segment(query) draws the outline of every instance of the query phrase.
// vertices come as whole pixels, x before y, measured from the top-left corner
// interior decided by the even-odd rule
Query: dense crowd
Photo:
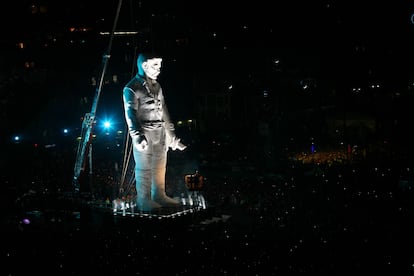
[[[62,193],[71,174],[65,163],[73,161],[63,158],[60,154],[35,152],[43,158],[33,159],[34,165],[23,167],[20,174],[2,174],[2,181],[6,191],[2,195],[5,205],[2,223],[2,242],[1,253],[5,275],[17,275],[25,271],[54,273],[62,275],[112,274],[135,275],[277,275],[283,273],[315,273],[334,275],[362,272],[369,273],[383,272],[408,274],[414,272],[414,255],[410,253],[413,240],[410,221],[414,210],[412,200],[414,185],[413,167],[409,162],[366,157],[355,162],[313,162],[301,162],[291,159],[282,160],[270,171],[240,169],[224,171],[208,167],[199,167],[206,179],[202,192],[207,202],[207,209],[172,218],[116,216],[108,209],[75,204]],[[104,186],[116,186],[116,178],[111,178],[112,170],[105,171],[103,166],[97,173]],[[10,154],[4,165],[14,166],[22,161],[20,157],[13,161]],[[182,170],[174,168],[168,171],[178,179]],[[102,199],[111,193],[102,192]]]

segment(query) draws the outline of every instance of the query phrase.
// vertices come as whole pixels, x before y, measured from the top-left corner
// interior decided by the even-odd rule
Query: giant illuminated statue
[[[165,184],[167,157],[168,148],[183,150],[186,148],[175,135],[174,126],[171,122],[165,101],[162,89],[157,79],[161,71],[162,58],[152,53],[141,53],[138,57],[137,61],[138,73],[123,87],[123,96],[125,116],[129,134],[132,140],[133,152],[135,164],[135,174],[137,197],[137,209],[141,211],[149,211],[159,208],[169,206],[179,206],[180,202],[166,195]]]

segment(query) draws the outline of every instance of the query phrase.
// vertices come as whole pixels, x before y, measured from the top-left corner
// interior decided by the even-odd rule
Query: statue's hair
[[[142,63],[150,59],[155,58],[160,58],[160,57],[157,53],[153,52],[143,52],[138,55],[137,62],[138,74],[142,76],[145,74],[142,67]]]

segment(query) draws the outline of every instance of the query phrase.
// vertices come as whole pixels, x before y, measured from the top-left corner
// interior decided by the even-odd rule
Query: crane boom
[[[77,152],[74,169],[74,174],[72,183],[73,187],[73,192],[77,195],[80,191],[80,185],[79,180],[81,173],[85,170],[86,164],[87,150],[89,150],[89,160],[91,164],[92,162],[92,156],[91,158],[92,149],[92,145],[91,140],[93,132],[92,132],[96,119],[96,112],[103,83],[104,78],[110,55],[112,43],[118,20],[120,11],[122,4],[122,0],[119,0],[116,14],[110,38],[107,53],[104,54],[102,59],[103,63],[102,70],[98,87],[97,87],[94,99],[90,113],[86,113],[82,123],[81,138],[79,142]],[[92,169],[92,163],[89,168]]]

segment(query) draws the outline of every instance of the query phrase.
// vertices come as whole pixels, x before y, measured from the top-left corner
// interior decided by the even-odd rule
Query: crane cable
[[[129,194],[133,186],[135,180],[134,176],[134,172],[133,170],[129,180],[127,184],[125,184],[129,167],[131,161],[132,149],[132,145],[128,130],[128,126],[125,126],[125,137],[124,141],[125,141],[123,161],[122,168],[120,183],[119,188],[119,192],[121,197]],[[131,21],[131,25],[132,29],[135,29],[134,21],[133,8],[132,2],[131,0],[130,15]],[[135,41],[134,51],[132,60],[135,61],[137,58],[137,41]],[[135,62],[132,62],[131,71],[131,79],[135,74]]]

